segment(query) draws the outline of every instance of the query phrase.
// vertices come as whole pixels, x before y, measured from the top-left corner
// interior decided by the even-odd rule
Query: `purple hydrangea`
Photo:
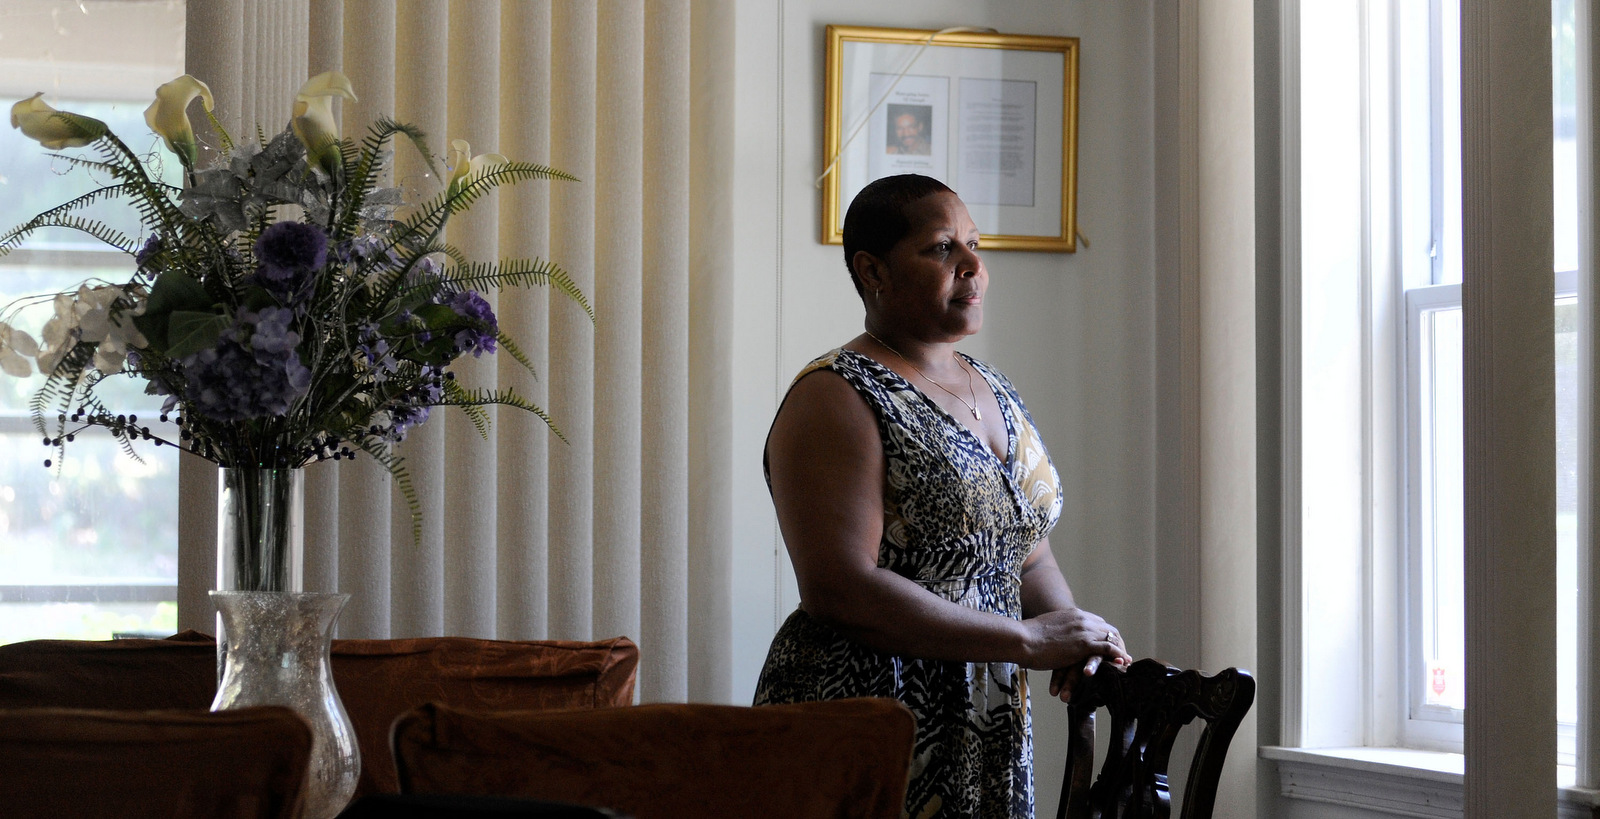
[[[389,438],[397,443],[403,440],[410,429],[425,422],[429,418],[431,406],[437,404],[443,397],[443,374],[440,368],[429,366],[423,368],[420,380],[416,386],[392,400],[387,409],[390,423]]]
[[[402,442],[410,429],[427,421],[429,417],[431,407],[427,405],[400,405],[391,408],[389,412],[392,428],[389,438],[395,443]]]
[[[367,322],[357,327],[356,357],[368,366],[376,383],[383,383],[398,369],[398,362],[394,356],[390,342],[382,336],[377,323]]]
[[[179,362],[185,382],[184,391],[194,411],[215,420],[234,421],[286,414],[293,401],[306,393],[312,376],[295,351],[301,337],[289,327],[295,314],[286,308],[267,307],[257,312],[242,310],[233,326],[223,333],[216,347],[183,358]]]
[[[355,237],[347,241],[339,243],[332,251],[333,257],[342,264],[359,265],[381,257],[384,266],[395,267],[400,264],[400,257],[388,244],[387,239],[377,236],[365,235]]]
[[[495,353],[498,328],[497,319],[490,305],[475,291],[468,290],[454,295],[447,304],[458,314],[475,325],[457,330],[454,340],[457,350],[461,352],[471,352],[476,359],[486,352]]]

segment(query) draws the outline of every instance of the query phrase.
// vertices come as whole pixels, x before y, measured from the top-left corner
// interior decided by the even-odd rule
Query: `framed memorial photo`
[[[1078,79],[1078,39],[1073,38],[838,26],[827,27],[822,241],[829,244],[842,243],[842,223],[847,205],[868,182],[893,174],[918,173],[937,178],[955,190],[967,205],[988,249],[1076,251],[1076,154]]]

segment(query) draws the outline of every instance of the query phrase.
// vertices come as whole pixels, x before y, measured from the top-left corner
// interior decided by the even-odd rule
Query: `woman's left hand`
[[[1095,654],[1086,658],[1083,662],[1053,671],[1049,688],[1050,695],[1058,698],[1063,702],[1070,702],[1073,693],[1079,682],[1094,675],[1106,657],[1100,654]],[[1129,663],[1126,645],[1119,631],[1113,627],[1108,627],[1106,634],[1099,640],[1114,657],[1113,662],[1124,669]]]
[[[1096,615],[1077,608],[1072,594],[1050,550],[1048,537],[1040,540],[1022,567],[1023,617],[1033,617],[1048,612],[1076,610],[1081,618],[1087,621],[1087,628],[1094,637],[1079,637],[1087,640],[1083,647],[1088,655],[1084,659],[1053,671],[1049,689],[1050,695],[1069,703],[1073,691],[1080,680],[1093,675],[1103,661],[1109,659],[1124,668],[1133,661],[1119,630]]]

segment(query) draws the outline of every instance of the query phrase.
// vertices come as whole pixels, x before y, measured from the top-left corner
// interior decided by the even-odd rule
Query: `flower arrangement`
[[[99,158],[52,154],[109,181],[0,235],[1,256],[44,227],[77,230],[130,255],[135,269],[126,282],[90,281],[70,292],[22,300],[0,312],[0,369],[17,377],[31,376],[30,357],[47,379],[30,403],[35,425],[60,458],[75,432],[102,426],[133,456],[136,440],[176,446],[226,467],[291,468],[366,452],[388,468],[418,510],[402,460],[392,449],[437,406],[459,406],[486,433],[487,405],[502,405],[537,414],[559,435],[546,412],[510,389],[472,389],[457,382],[449,366],[461,356],[505,353],[532,370],[481,294],[490,288],[552,286],[594,316],[585,296],[558,266],[536,259],[475,262],[441,239],[448,219],[502,183],[571,177],[554,169],[490,154],[472,156],[467,142],[455,140],[443,190],[421,202],[405,203],[400,188],[382,186],[397,136],[411,142],[439,177],[422,132],[386,118],[374,124],[359,144],[340,138],[331,108],[333,97],[356,98],[345,76],[331,71],[310,79],[298,93],[289,127],[272,137],[235,141],[212,115],[213,98],[205,84],[187,74],[161,86],[144,116],[186,173],[182,189],[162,183],[152,168],[161,158],[136,154],[101,121],[52,108],[37,95],[12,106],[11,124],[50,150],[91,147]],[[174,418],[180,432],[170,441],[101,402],[95,388],[114,376],[144,379],[147,393],[165,396],[162,419]],[[104,200],[126,200],[137,210],[145,235],[132,238],[78,212]],[[203,169],[187,109],[199,97],[222,148],[220,160]],[[48,298],[55,310],[38,339],[12,325],[17,309]]]

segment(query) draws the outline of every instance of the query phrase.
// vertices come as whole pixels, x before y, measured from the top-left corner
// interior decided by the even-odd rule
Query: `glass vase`
[[[303,468],[221,468],[219,472],[217,590],[303,592],[304,537],[303,497]]]
[[[211,595],[228,634],[233,634],[221,680],[211,710],[216,711],[263,705],[284,705],[300,713],[310,725],[313,739],[303,816],[312,819],[334,817],[350,802],[360,773],[360,755],[352,724],[335,688],[331,670],[330,649],[334,625],[349,596],[345,594],[234,591],[212,591]]]
[[[304,519],[303,514],[303,469],[235,468],[219,468],[216,571],[216,591],[303,592]],[[230,642],[225,619],[219,611],[216,621],[217,680],[222,679]]]

